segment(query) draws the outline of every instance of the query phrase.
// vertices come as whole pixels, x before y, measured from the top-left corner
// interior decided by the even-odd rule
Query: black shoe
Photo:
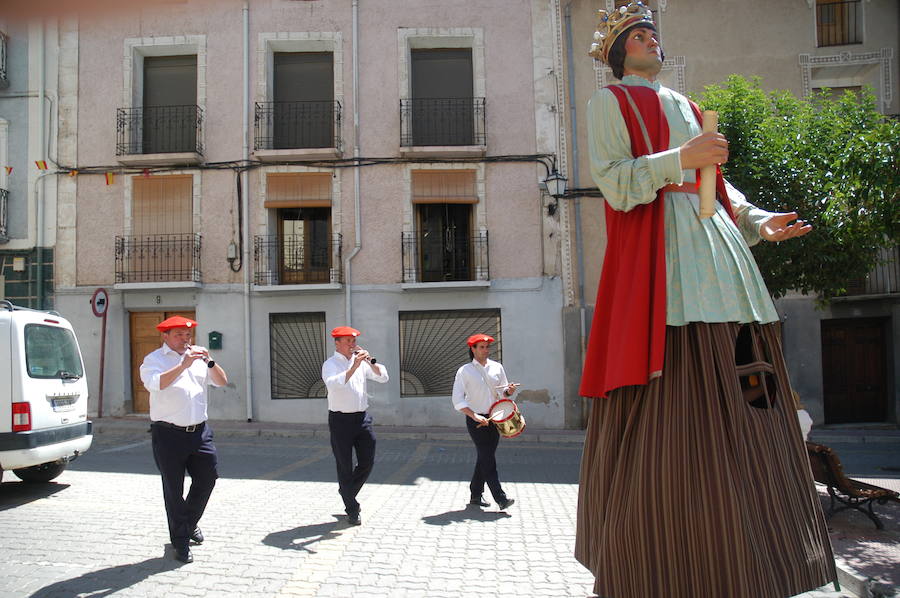
[[[470,500],[468,504],[471,506],[485,507],[489,507],[491,505],[480,496],[473,496]]]
[[[175,549],[175,559],[183,563],[187,564],[193,562],[193,556],[190,549],[186,547],[182,549]]]
[[[348,513],[348,521],[349,525],[353,526],[357,526],[361,525],[361,521],[359,513]]]
[[[189,539],[197,544],[202,544],[204,540],[204,537],[200,528],[197,525],[190,536]]]
[[[511,498],[507,498],[506,500],[498,502],[498,506],[500,511],[504,511],[515,503],[515,499]]]

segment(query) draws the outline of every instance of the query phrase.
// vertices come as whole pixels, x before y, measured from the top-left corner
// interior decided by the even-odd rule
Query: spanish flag
[[[36,160],[35,163],[38,169],[42,171],[48,170],[48,166],[46,161],[44,160]]]
[[[112,172],[107,172],[105,173],[106,185],[110,185],[114,184],[114,180],[115,174]]]
[[[5,170],[7,175],[10,176],[13,171],[13,167],[9,166],[5,166]]]

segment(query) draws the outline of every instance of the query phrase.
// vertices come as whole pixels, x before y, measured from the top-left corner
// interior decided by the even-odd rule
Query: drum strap
[[[481,375],[485,383],[490,391],[495,402],[500,399],[499,394],[497,390],[490,380],[486,371],[486,368],[476,361],[474,363],[476,367]]]

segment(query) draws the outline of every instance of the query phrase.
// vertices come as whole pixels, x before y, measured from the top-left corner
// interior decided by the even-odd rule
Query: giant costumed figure
[[[651,11],[638,1],[610,13],[601,10],[590,55],[608,64],[621,82],[596,91],[587,106],[591,175],[604,196],[608,240],[579,394],[593,399],[582,458],[575,555],[595,576],[595,592],[602,598],[658,597],[677,598],[771,598],[792,596],[824,585],[836,578],[831,548],[800,432],[782,352],[779,317],[748,246],[761,241],[782,241],[808,233],[812,228],[793,213],[771,213],[755,207],[723,179],[717,165],[727,162],[727,140],[717,132],[702,133],[702,116],[694,103],[656,81],[664,60]],[[715,177],[716,202],[713,216],[701,219],[698,189],[700,168]]]

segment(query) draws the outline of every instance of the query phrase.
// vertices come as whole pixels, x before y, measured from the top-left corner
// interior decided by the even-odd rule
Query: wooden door
[[[181,315],[188,318],[195,319],[195,311],[178,311],[176,312],[130,312],[131,366],[132,408],[133,413],[149,413],[149,393],[144,386],[140,377],[140,368],[145,356],[161,346],[162,342],[162,335],[156,328],[156,324],[173,315]]]
[[[884,422],[887,416],[887,379],[885,335],[886,320],[879,318],[822,320],[823,387],[825,423]]]

